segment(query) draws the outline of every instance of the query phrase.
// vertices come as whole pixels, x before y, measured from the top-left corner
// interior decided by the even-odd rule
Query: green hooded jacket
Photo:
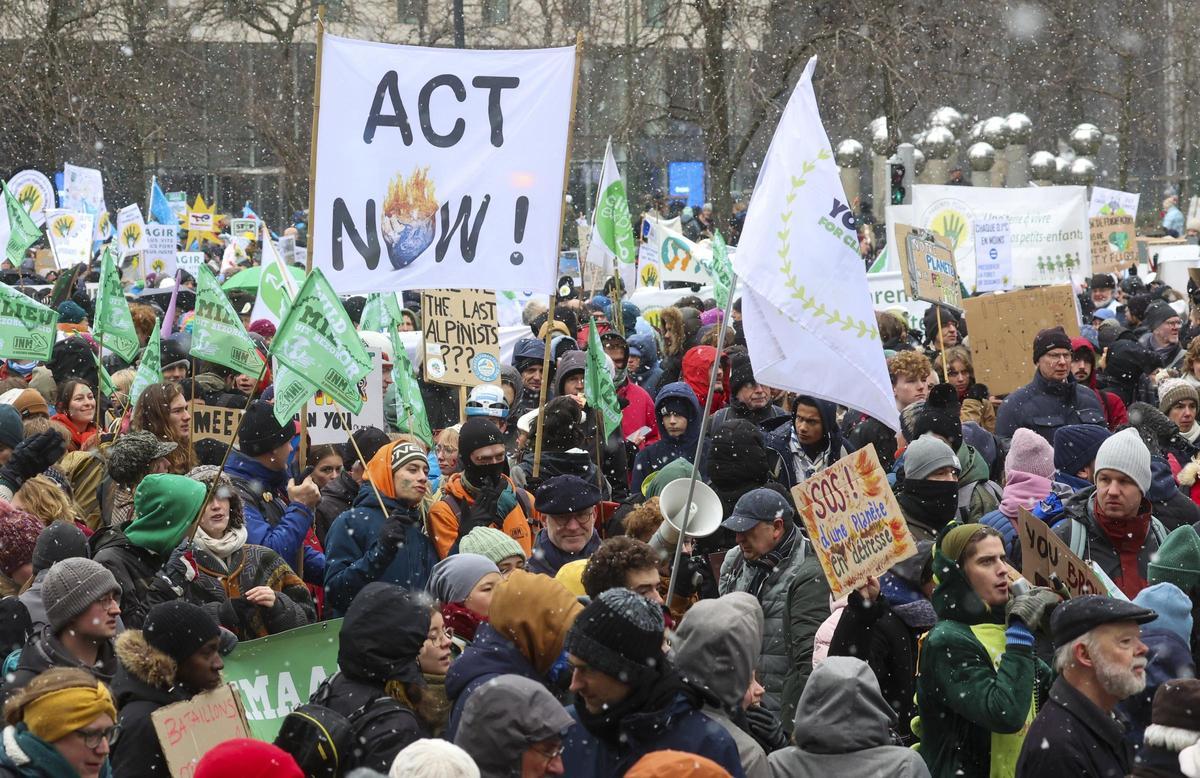
[[[992,483],[989,488],[990,472],[988,464],[982,455],[973,447],[964,443],[956,453],[960,461],[961,471],[958,481],[961,490],[971,485],[969,500],[965,503],[960,495],[960,508],[966,508],[966,516],[960,516],[960,522],[978,522],[982,517],[998,508],[1002,491],[998,485]]]
[[[939,582],[932,598],[939,620],[922,643],[918,658],[917,699],[919,722],[913,731],[921,736],[919,749],[933,778],[980,778],[1014,772],[1022,735],[1047,697],[1053,677],[1050,667],[1035,657],[1031,646],[1005,646],[1004,609],[991,609],[974,593],[961,567],[941,554],[940,549],[934,555],[934,575]],[[998,742],[1003,751],[993,759],[993,742]]]
[[[183,541],[203,505],[207,488],[205,484],[180,475],[166,474],[154,474],[145,477],[137,487],[134,498],[134,518],[124,529],[125,536],[135,545],[153,552],[165,558]]]

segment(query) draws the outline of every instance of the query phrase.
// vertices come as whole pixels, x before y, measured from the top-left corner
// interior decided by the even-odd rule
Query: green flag
[[[19,267],[25,256],[26,250],[41,237],[41,231],[31,218],[25,208],[4,184],[3,189],[6,208],[8,225],[10,231],[6,248],[6,257],[15,265]]]
[[[370,293],[365,304],[360,318],[359,329],[365,331],[381,332],[385,330],[384,323],[385,315],[383,294],[378,293]]]
[[[594,246],[599,257],[615,259],[618,271],[624,276],[632,271],[637,253],[627,199],[625,183],[618,170],[613,154],[610,140],[607,146],[597,198],[594,226],[589,246]],[[593,249],[589,247],[589,261],[598,264],[591,256]]]
[[[274,417],[280,425],[285,425],[293,419],[307,401],[312,399],[319,389],[304,376],[281,363],[272,378],[275,390],[273,404]]]
[[[113,256],[110,250],[106,245],[102,257],[100,277],[96,296],[94,332],[103,341],[103,345],[111,350],[127,362],[133,362],[138,353],[139,341]]]
[[[46,361],[50,359],[57,332],[58,315],[56,311],[41,304],[10,286],[0,283],[0,358],[22,361]]]
[[[398,322],[392,322],[389,331],[393,353],[393,362],[392,377],[396,392],[397,427],[414,435],[431,447],[433,443],[433,437],[420,389],[403,343],[398,334],[397,326]],[[389,293],[393,299],[395,294]]]
[[[246,332],[238,316],[210,270],[202,264],[197,273],[197,288],[191,354],[196,358],[222,365],[243,374],[254,376],[261,376],[266,364],[259,354],[255,345]]]
[[[727,246],[719,231],[715,231],[711,243],[713,256],[710,264],[705,268],[713,280],[714,290],[714,298],[720,309],[724,310],[727,305],[732,284],[734,272],[728,256]]]
[[[599,410],[603,419],[605,438],[621,426],[622,414],[613,380],[607,369],[604,351],[595,325],[589,327],[589,333],[584,382],[585,396],[592,407]]]
[[[285,319],[280,325],[273,343],[272,351],[277,360],[291,369],[304,375],[339,404],[355,413],[361,412],[363,401],[356,384],[371,371],[372,362],[340,301],[321,271],[314,268],[301,288]]]
[[[129,401],[130,407],[135,406],[140,394],[151,384],[162,382],[161,364],[160,321],[156,320],[155,324],[146,346],[142,353],[141,361],[132,383],[129,394]]]
[[[111,397],[115,391],[115,387],[113,383],[110,375],[104,366],[101,358],[96,354],[96,360],[98,376],[99,392],[102,396]]]

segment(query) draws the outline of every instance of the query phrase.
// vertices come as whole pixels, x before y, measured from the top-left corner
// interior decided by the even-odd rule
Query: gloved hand
[[[761,705],[753,705],[745,710],[746,720],[751,734],[762,747],[767,754],[785,747],[788,742],[787,737],[780,720],[776,715]]]
[[[7,464],[0,468],[0,478],[15,491],[27,480],[40,474],[60,460],[67,451],[67,443],[60,434],[51,429],[26,439],[15,447]]]
[[[707,563],[703,556],[683,556],[680,561],[681,567],[677,576],[675,588],[675,594],[686,599],[695,594],[703,580],[702,567]]]
[[[1006,607],[1006,624],[1010,625],[1015,621],[1020,621],[1032,632],[1043,630],[1048,625],[1050,616],[1053,610],[1061,600],[1059,595],[1047,587],[1034,587],[1028,592],[1010,599]]]
[[[378,542],[381,547],[389,553],[393,553],[401,547],[405,541],[407,528],[407,524],[399,521],[395,521],[388,518],[384,523],[378,536]]]

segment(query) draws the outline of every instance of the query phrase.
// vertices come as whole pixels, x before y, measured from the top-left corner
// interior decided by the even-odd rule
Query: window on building
[[[482,0],[482,20],[484,25],[495,25],[504,24],[509,21],[510,4],[508,0]]]
[[[667,5],[666,0],[642,0],[643,18],[643,22],[644,26],[654,28],[661,28],[665,26],[666,20]]]

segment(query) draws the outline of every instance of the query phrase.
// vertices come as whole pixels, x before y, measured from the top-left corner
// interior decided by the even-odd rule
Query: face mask
[[[936,528],[940,528],[955,518],[958,508],[958,481],[914,480],[905,480],[902,489],[903,493],[915,498],[925,515],[920,518],[933,524]]]
[[[470,483],[480,488],[494,487],[499,484],[504,476],[509,475],[509,469],[507,459],[497,464],[479,465],[466,461],[464,469],[464,473]]]

